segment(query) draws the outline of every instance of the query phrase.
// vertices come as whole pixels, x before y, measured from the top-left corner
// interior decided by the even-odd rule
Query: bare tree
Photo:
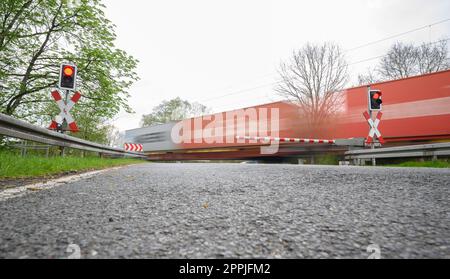
[[[419,74],[426,74],[448,69],[450,66],[448,55],[447,40],[442,40],[436,44],[430,45],[432,44],[424,44],[417,48],[417,60],[418,58],[417,64]]]
[[[423,44],[419,46],[397,42],[389,49],[388,53],[384,56],[379,64],[374,71],[369,70],[367,74],[362,74],[358,76],[358,81],[359,85],[363,85],[383,81],[398,79],[418,75],[426,74],[449,69],[450,65],[448,54],[447,40],[443,40],[433,43]]]
[[[308,119],[309,124],[314,125],[320,124],[335,112],[340,103],[339,92],[345,85],[348,79],[348,65],[339,46],[332,43],[325,43],[321,45],[308,44],[299,50],[293,52],[291,59],[289,61],[281,63],[279,71],[282,80],[275,89],[281,96],[286,97],[299,105],[299,108]]]
[[[369,69],[367,73],[368,74],[359,74],[358,77],[358,84],[361,85],[367,85],[379,82],[380,81],[378,76],[377,75],[373,70]]]
[[[398,42],[391,47],[386,56],[382,58],[379,68],[379,72],[383,79],[390,80],[409,77],[417,73],[417,64],[418,60],[417,49],[411,44],[405,44]]]

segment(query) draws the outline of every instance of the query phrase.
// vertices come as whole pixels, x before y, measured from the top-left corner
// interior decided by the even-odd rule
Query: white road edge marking
[[[100,174],[105,172],[122,168],[123,166],[119,167],[116,167],[102,170],[94,171],[89,172],[76,175],[62,177],[57,179],[51,180],[43,183],[39,183],[26,185],[4,190],[0,192],[0,202],[13,198],[20,197],[33,192],[36,191],[46,190],[50,189],[70,183],[79,181],[79,180],[91,177],[95,175]]]

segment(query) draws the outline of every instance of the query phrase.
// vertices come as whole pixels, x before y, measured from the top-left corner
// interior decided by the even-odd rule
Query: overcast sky
[[[140,0],[105,0],[107,17],[116,25],[117,40],[116,45],[139,60],[138,73],[141,79],[131,89],[130,105],[137,112],[133,114],[121,113],[113,122],[120,131],[138,127],[142,114],[148,113],[162,101],[177,97],[205,104],[215,112],[271,102],[282,99],[274,93],[272,83],[278,79],[277,70],[280,61],[289,57],[293,50],[301,47],[308,42],[319,43],[327,41],[337,42],[345,51],[377,40],[425,26],[450,18],[450,0],[348,0],[334,1],[242,0],[191,0],[187,1],[163,0],[158,1]],[[389,46],[396,41],[410,42],[417,44],[450,38],[450,20],[446,22],[346,53],[348,62],[352,63],[385,54]],[[348,86],[354,85],[358,74],[377,64],[377,58],[350,66],[351,81]]]

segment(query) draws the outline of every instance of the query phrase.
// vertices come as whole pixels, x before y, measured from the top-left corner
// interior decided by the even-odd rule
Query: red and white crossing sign
[[[124,145],[124,149],[127,151],[133,151],[142,152],[143,150],[143,145],[141,144],[129,143],[125,143]]]
[[[61,112],[60,113],[52,122],[49,128],[49,129],[56,130],[58,125],[58,124],[62,124],[65,118],[71,132],[77,132],[79,131],[78,127],[71,114],[70,115],[70,111],[73,107],[78,101],[81,97],[81,94],[77,91],[72,97],[67,103],[67,104],[63,101],[61,95],[59,91],[56,90],[51,93],[59,108]],[[57,123],[57,119],[61,121],[61,123]]]
[[[366,143],[369,144],[374,142],[374,138],[376,135],[376,137],[381,144],[382,144],[386,143],[382,136],[380,131],[379,131],[378,127],[380,123],[382,115],[383,115],[381,111],[378,111],[375,121],[373,120],[367,111],[363,113],[363,114],[367,121],[370,127],[370,129],[368,137]]]

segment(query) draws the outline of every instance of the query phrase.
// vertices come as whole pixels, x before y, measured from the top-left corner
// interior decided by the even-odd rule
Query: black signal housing
[[[59,84],[59,88],[62,89],[71,90],[75,90],[76,86],[77,67],[75,65],[69,64],[62,64],[60,69]]]
[[[382,92],[379,90],[370,90],[369,93],[369,101],[370,109],[371,111],[376,110],[381,110],[382,100]]]

